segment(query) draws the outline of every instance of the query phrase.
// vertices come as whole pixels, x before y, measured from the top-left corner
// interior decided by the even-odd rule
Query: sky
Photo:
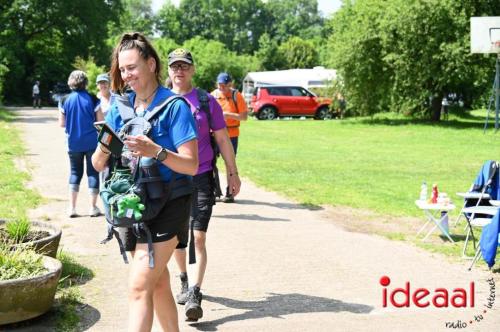
[[[318,6],[320,11],[326,16],[327,16],[335,11],[340,8],[341,4],[341,0],[318,0]],[[156,12],[162,5],[165,1],[166,0],[152,0],[152,7],[154,12]],[[179,1],[180,0],[172,0],[172,3],[178,5]]]

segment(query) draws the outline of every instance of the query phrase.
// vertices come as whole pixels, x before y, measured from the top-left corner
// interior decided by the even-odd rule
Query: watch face
[[[167,157],[167,151],[165,149],[161,149],[163,150],[160,150],[157,156],[157,160],[161,162],[165,160]]]

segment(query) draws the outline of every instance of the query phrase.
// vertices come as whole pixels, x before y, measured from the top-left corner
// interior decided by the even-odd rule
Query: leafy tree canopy
[[[469,43],[469,20],[471,16],[483,16],[500,11],[500,3],[496,1],[458,2],[451,0],[408,1],[402,0],[390,0],[382,2],[375,0],[359,0],[355,1],[345,1],[343,6],[326,25],[332,33],[329,38],[327,63],[337,70],[343,79],[344,92],[351,108],[361,114],[370,114],[389,110],[400,111],[428,116],[435,120],[439,119],[440,102],[443,95],[452,92],[462,95],[468,105],[485,91],[484,68],[492,68],[494,59],[470,54]]]
[[[41,80],[42,96],[46,94],[51,85],[57,81],[65,81],[72,68],[72,64],[76,56],[86,57],[93,55],[98,62],[105,62],[109,57],[109,50],[104,42],[107,37],[106,22],[115,20],[121,7],[120,2],[112,0],[62,1],[49,0],[11,0],[8,5],[5,1],[0,6],[0,46],[4,65],[9,68],[3,79],[10,84],[5,84],[3,93],[7,100],[12,101],[20,100],[31,95],[31,87],[34,80]]]

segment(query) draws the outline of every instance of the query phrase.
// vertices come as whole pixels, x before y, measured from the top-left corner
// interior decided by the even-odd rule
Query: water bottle
[[[142,179],[145,183],[148,195],[148,197],[152,199],[156,199],[162,197],[164,193],[164,185],[160,175],[159,168],[157,164],[155,159],[146,157],[142,157],[140,162],[141,170],[143,173]]]
[[[425,202],[427,199],[427,185],[425,181],[422,184],[421,189],[420,196],[419,200]]]

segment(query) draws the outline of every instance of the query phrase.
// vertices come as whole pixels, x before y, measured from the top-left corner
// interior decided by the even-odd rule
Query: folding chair
[[[463,212],[466,216],[467,226],[467,232],[462,253],[462,258],[473,258],[476,256],[466,256],[466,251],[470,240],[472,237],[474,250],[476,248],[476,243],[473,231],[473,227],[484,228],[492,222],[492,218],[499,212],[500,207],[496,206],[475,206],[463,208]]]
[[[463,212],[465,208],[473,206],[491,205],[488,203],[490,199],[497,199],[500,186],[498,186],[499,174],[499,162],[488,160],[482,166],[474,182],[467,193],[457,193],[457,195],[464,198],[464,203],[461,210],[458,215],[457,219],[455,221],[454,226],[456,226],[463,215],[467,221],[470,216]]]
[[[496,214],[491,218],[489,223],[484,226],[480,241],[480,245],[477,247],[475,255],[468,269],[470,271],[481,255],[486,262],[490,270],[495,262],[497,248],[500,247],[500,207]]]

